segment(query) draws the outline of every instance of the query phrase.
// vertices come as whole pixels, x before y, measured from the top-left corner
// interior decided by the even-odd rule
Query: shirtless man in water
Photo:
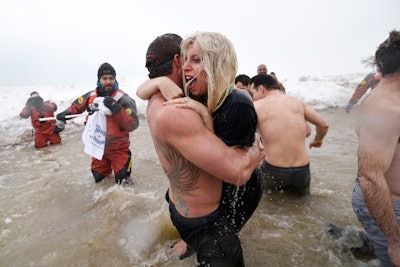
[[[316,126],[316,134],[314,139],[309,145],[310,148],[315,147],[321,147],[323,139],[328,130],[328,124],[322,116],[303,102],[293,97],[282,93],[277,87],[275,79],[271,76],[266,74],[255,75],[251,80],[252,93],[258,118],[258,127],[265,149],[265,159],[261,167],[264,182],[266,189],[288,189],[302,196],[309,194],[310,183],[309,156],[306,150],[305,143],[307,132],[305,121],[309,122]]]
[[[380,260],[383,266],[400,266],[400,140],[400,31],[392,31],[388,39],[379,46],[375,54],[375,61],[377,68],[382,74],[382,78],[378,85],[364,100],[359,109],[356,130],[358,137],[358,175],[353,193],[352,201],[353,209],[374,245],[375,254]]]

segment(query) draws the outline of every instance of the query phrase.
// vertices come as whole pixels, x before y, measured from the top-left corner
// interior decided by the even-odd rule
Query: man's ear
[[[173,60],[174,64],[176,64],[180,68],[182,64],[181,65],[180,56],[179,54],[175,54]]]
[[[180,60],[180,56],[179,54],[175,54],[173,60],[173,64],[172,68],[174,73],[174,69],[177,70],[178,75],[178,79],[182,79],[182,62]]]

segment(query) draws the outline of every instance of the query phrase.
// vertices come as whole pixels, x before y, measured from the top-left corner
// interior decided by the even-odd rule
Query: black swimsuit
[[[226,213],[221,205],[213,212],[205,216],[194,218],[187,218],[180,215],[175,206],[171,201],[169,201],[168,191],[167,190],[166,199],[169,204],[169,208],[171,220],[178,231],[182,239],[187,243],[189,247],[197,253],[197,259],[199,266],[211,266],[226,267],[237,266],[239,267],[244,266],[243,255],[240,241],[237,235],[236,228],[230,223]]]
[[[270,164],[264,161],[260,169],[265,188],[275,190],[288,190],[294,192],[300,196],[304,196],[309,194],[310,184],[310,173],[309,164],[304,166],[294,167],[277,167]]]

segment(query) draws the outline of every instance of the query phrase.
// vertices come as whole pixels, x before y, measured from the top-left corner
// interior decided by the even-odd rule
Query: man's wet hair
[[[172,68],[173,58],[170,59],[158,65],[154,64],[156,63],[152,61],[155,59],[147,59],[148,64],[154,66],[154,67],[149,70],[148,78],[153,78],[170,75],[172,72]]]
[[[265,74],[259,74],[253,77],[252,76],[250,83],[256,88],[261,85],[262,85],[268,90],[274,89],[278,89],[278,87],[276,83],[276,81],[271,75]]]
[[[149,72],[149,78],[153,78],[168,75],[172,73],[172,63],[175,55],[180,53],[180,46],[182,39],[179,35],[171,33],[167,33],[157,37],[149,46],[146,55],[146,65],[145,65]]]
[[[396,30],[392,30],[390,33],[388,38],[381,44],[379,46],[375,54],[375,63],[382,74],[382,78],[390,74],[396,73],[400,73],[400,32]]]
[[[244,74],[240,74],[236,76],[235,81],[235,85],[237,82],[241,82],[244,86],[246,86],[250,84],[250,77],[248,75]]]

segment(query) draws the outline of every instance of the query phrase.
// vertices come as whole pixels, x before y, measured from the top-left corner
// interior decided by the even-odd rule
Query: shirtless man
[[[304,103],[294,97],[284,94],[277,88],[275,79],[271,75],[262,74],[254,76],[251,80],[252,93],[258,118],[258,127],[265,149],[265,159],[261,167],[262,172],[266,189],[288,189],[302,196],[309,194],[310,183],[309,156],[306,150],[305,143],[307,131],[305,120],[316,126],[316,134],[314,139],[309,145],[310,148],[315,147],[321,147],[323,139],[328,130],[328,124],[324,118],[314,110]]]
[[[375,62],[378,69],[382,74],[382,78],[377,86],[364,100],[360,106],[358,113],[356,132],[359,138],[358,143],[358,175],[353,193],[352,201],[353,209],[374,245],[375,254],[380,260],[383,266],[400,266],[400,142],[400,31],[392,31],[388,39],[379,46],[375,54]]]

